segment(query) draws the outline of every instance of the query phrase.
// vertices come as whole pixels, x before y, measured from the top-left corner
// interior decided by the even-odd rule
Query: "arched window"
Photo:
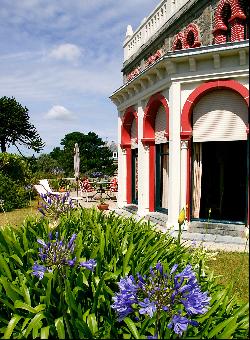
[[[175,46],[175,50],[181,50],[182,48],[182,43],[180,39],[178,39]]]
[[[187,42],[190,48],[191,47],[195,44],[194,43],[195,39],[193,31],[189,31],[187,35]]]
[[[229,20],[231,17],[231,7],[229,3],[225,3],[222,9],[221,14],[222,20],[225,26],[226,26],[225,33],[224,33],[226,38],[226,42],[231,41],[231,26],[229,22]]]
[[[199,29],[197,25],[192,23],[191,24],[187,26],[184,33],[186,42],[186,47],[188,48],[192,48],[199,47],[201,44],[199,36]]]
[[[232,41],[233,42],[237,41],[241,41],[245,39],[249,39],[249,0],[221,0],[216,10],[215,15],[215,27],[213,31],[214,39],[214,43],[217,44],[224,43],[228,41]]]
[[[244,39],[249,39],[249,1],[247,0],[239,0],[239,5],[243,12],[246,17],[246,19],[244,21]]]
[[[173,46],[172,44],[173,48],[172,46],[173,51],[177,50],[181,50],[185,48],[186,48],[185,40],[185,36],[184,36],[183,32],[179,32],[175,37],[173,41]]]

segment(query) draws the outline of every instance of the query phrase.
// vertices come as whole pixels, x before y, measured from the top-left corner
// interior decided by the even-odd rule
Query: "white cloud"
[[[46,117],[46,118],[50,119],[59,120],[70,120],[74,119],[74,115],[67,109],[63,106],[57,105],[55,105],[47,112]]]
[[[81,55],[81,51],[79,47],[77,45],[73,44],[66,43],[58,46],[53,49],[52,50],[49,55],[50,55],[50,57],[61,60],[74,61],[76,61]]]

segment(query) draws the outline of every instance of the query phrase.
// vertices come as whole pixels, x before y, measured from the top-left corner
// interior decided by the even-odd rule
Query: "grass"
[[[208,262],[208,267],[209,265],[210,270],[214,271],[215,275],[219,275],[219,282],[224,285],[226,285],[233,281],[234,283],[234,292],[242,302],[249,302],[249,253],[225,252],[219,252],[217,256],[215,261]]]
[[[208,265],[211,271],[214,271],[215,275],[219,276],[219,282],[224,285],[229,284],[233,279],[234,283],[234,291],[237,295],[240,300],[245,302],[249,301],[249,253],[225,252],[218,252],[218,254],[215,261],[210,261]],[[21,209],[18,209],[12,212],[0,213],[0,226],[11,225],[17,227],[22,224],[25,218],[29,216],[40,216],[40,214],[37,210],[38,201],[32,201],[29,207]]]
[[[35,201],[31,201],[30,206],[26,208],[18,209],[15,210],[10,212],[1,212],[0,215],[0,226],[4,227],[6,225],[10,225],[16,228],[16,227],[20,226],[27,217],[40,215],[40,214],[37,209],[38,202],[37,200]]]

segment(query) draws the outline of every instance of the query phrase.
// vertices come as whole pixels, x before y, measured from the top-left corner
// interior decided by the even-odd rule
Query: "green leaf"
[[[41,328],[41,339],[48,339],[49,335],[49,332],[50,326],[46,326],[46,327]]]
[[[234,333],[238,326],[237,322],[237,318],[233,318],[232,322],[231,322],[226,326],[224,330],[221,334],[217,335],[217,339],[231,339],[233,334],[234,334]]]
[[[128,269],[128,264],[131,256],[134,249],[134,245],[135,244],[131,243],[127,251],[123,261],[123,274],[124,276],[128,274],[129,270]]]
[[[97,323],[95,314],[91,313],[93,314],[88,315],[87,319],[87,323],[93,335],[98,331]]]
[[[22,294],[17,287],[16,287],[10,282],[9,281],[6,277],[1,276],[0,281],[2,284],[6,292],[6,296],[12,300],[15,303],[16,300],[19,299]]]
[[[234,320],[234,317],[230,317],[230,318],[225,320],[217,325],[217,326],[213,328],[211,332],[208,333],[207,337],[209,338],[213,338],[215,336],[217,337],[218,335],[227,325],[228,324]],[[236,319],[237,321],[237,316]]]
[[[27,338],[32,329],[36,329],[41,328],[42,323],[41,325],[40,321],[44,318],[46,318],[46,317],[43,313],[39,313],[37,314],[33,317],[28,325],[28,326],[25,331],[24,333],[24,337]]]
[[[23,293],[24,301],[30,306],[31,306],[31,302],[29,290],[25,284],[23,283],[22,287],[21,289]]]
[[[20,266],[23,266],[23,263],[18,255],[14,254],[14,255],[9,256],[14,259]]]
[[[6,261],[2,255],[1,253],[0,256],[0,269],[3,273],[3,274],[5,273],[9,280],[12,281],[12,277],[11,272],[8,265]],[[1,270],[2,268],[3,270],[3,271]]]
[[[11,336],[14,329],[16,325],[22,317],[22,316],[15,314],[14,315],[9,322],[4,334],[3,338],[6,339],[10,339]]]
[[[32,313],[38,313],[46,308],[46,305],[44,304],[40,304],[38,305],[34,308],[27,304],[22,302],[23,301],[17,300],[14,305],[15,308],[18,308],[26,310]]]
[[[83,332],[84,337],[88,339],[92,339],[93,337],[91,331],[85,321],[81,321],[77,319],[76,321],[76,325],[78,329],[82,334]]]
[[[135,324],[129,317],[125,317],[124,320],[124,321],[135,338],[136,339],[140,339],[140,336],[137,329]]]
[[[63,317],[61,317],[55,320],[55,325],[58,335],[59,339],[65,339],[65,331],[64,326]]]

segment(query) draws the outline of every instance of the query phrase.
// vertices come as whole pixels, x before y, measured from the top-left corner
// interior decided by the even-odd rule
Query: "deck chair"
[[[43,180],[39,180],[39,184],[43,186],[47,192],[55,195],[57,194],[60,195],[62,194],[59,192],[53,191],[51,188],[47,179],[41,179]]]
[[[44,194],[46,194],[47,196],[48,192],[44,187],[43,185],[39,184],[38,185],[34,185],[34,187],[37,192],[40,196]]]

